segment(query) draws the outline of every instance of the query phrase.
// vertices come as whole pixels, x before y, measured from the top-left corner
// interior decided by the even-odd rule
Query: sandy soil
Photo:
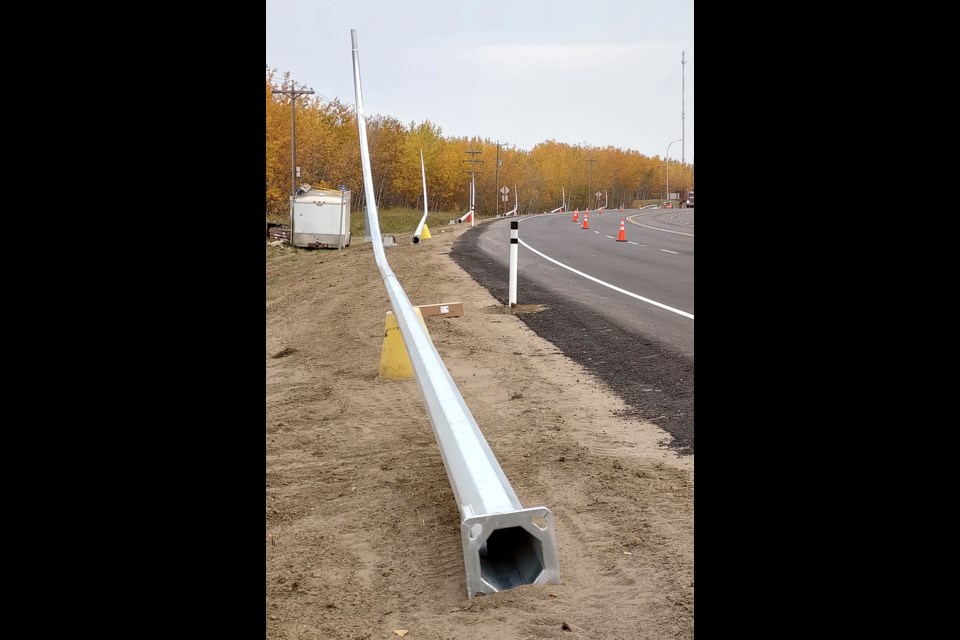
[[[387,248],[388,260],[413,304],[463,301],[465,314],[457,318],[426,317],[432,339],[524,507],[546,505],[554,513],[562,584],[523,587],[487,596],[467,598],[457,509],[416,381],[380,381],[378,373],[385,312],[391,308],[370,245],[356,245],[340,252],[266,248],[266,629],[268,638],[398,638],[458,639],[611,638],[638,639],[693,638],[694,571],[693,456],[680,457],[664,446],[665,432],[649,423],[627,418],[624,404],[603,383],[538,336],[455,264],[448,255],[454,239],[471,231],[468,225],[432,228],[433,238],[411,246],[408,236],[396,235],[399,246]]]

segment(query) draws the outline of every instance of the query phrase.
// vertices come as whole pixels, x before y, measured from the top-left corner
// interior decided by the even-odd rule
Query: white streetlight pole
[[[665,161],[666,163],[666,183],[667,199],[668,203],[671,201],[669,187],[669,150],[670,146],[676,142],[681,142],[683,139],[678,139],[673,141],[669,144],[667,148]]]

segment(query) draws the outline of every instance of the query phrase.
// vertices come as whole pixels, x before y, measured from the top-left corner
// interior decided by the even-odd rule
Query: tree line
[[[491,216],[514,207],[514,184],[519,192],[519,213],[533,213],[551,210],[562,205],[562,191],[566,192],[568,210],[598,207],[594,192],[608,193],[608,207],[629,206],[635,201],[666,198],[666,171],[662,158],[610,146],[604,148],[545,141],[528,151],[501,144],[499,151],[500,166],[497,171],[497,142],[478,137],[444,137],[440,126],[427,121],[405,125],[389,115],[366,115],[374,191],[380,208],[404,207],[422,209],[422,182],[419,153],[423,152],[430,211],[468,211],[470,199],[470,151],[477,151],[476,200],[477,216]],[[353,207],[360,211],[365,205],[355,108],[336,99],[328,101],[309,94],[295,98],[296,138],[296,163],[302,170],[296,183],[334,189],[343,184],[353,193]],[[274,89],[292,90],[296,85],[288,72],[279,78],[276,70],[266,67],[266,213],[268,220],[287,220],[291,185],[291,97],[273,93]],[[693,189],[693,167],[670,159],[669,184],[671,192]],[[497,190],[497,181],[511,190],[506,209]]]

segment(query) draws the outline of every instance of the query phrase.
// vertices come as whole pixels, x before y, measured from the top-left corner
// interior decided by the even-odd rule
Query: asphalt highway
[[[575,224],[571,212],[502,218],[481,224],[456,242],[451,253],[455,261],[503,303],[507,303],[510,221],[519,222],[518,281],[518,305],[543,305],[542,311],[517,315],[536,332],[599,377],[624,399],[631,412],[658,425],[670,434],[669,445],[683,453],[693,453],[693,315],[694,213],[692,209],[662,210],[591,211],[587,229],[583,229],[583,213]],[[624,223],[625,242],[617,241],[622,218]]]

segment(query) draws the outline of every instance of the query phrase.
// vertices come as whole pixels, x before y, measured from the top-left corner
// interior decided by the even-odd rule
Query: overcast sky
[[[477,136],[525,150],[547,140],[598,147],[613,146],[663,158],[671,141],[669,158],[694,162],[694,86],[695,68],[693,0],[297,0],[266,0],[266,64],[314,90],[320,97],[355,105],[350,30],[357,30],[365,115],[391,115],[406,125],[427,120],[441,127],[444,136],[465,137]],[[681,66],[681,52],[685,52],[686,64]]]

